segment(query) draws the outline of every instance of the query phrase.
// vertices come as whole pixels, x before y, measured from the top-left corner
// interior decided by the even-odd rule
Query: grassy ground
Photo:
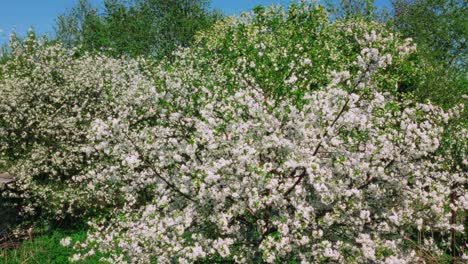
[[[66,248],[60,245],[60,240],[68,236],[72,237],[73,242],[77,239],[84,239],[85,235],[85,231],[74,231],[76,232],[58,230],[51,233],[36,237],[31,241],[26,241],[21,244],[21,246],[15,249],[5,250],[0,250],[0,263],[5,264],[63,264],[70,263],[69,258],[74,254],[72,248]],[[99,256],[95,256],[82,263],[98,263]]]

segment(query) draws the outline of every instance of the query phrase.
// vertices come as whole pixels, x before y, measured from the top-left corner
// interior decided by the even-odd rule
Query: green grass
[[[0,263],[5,264],[63,264],[70,263],[69,258],[75,253],[71,247],[64,247],[60,245],[60,240],[66,237],[71,236],[72,241],[83,240],[86,235],[85,231],[73,231],[59,230],[37,237],[30,241],[24,241],[18,249],[0,250]],[[94,256],[81,263],[99,263],[100,256]]]

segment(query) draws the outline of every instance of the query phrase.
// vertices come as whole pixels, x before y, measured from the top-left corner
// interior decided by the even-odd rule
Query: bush
[[[117,60],[102,56],[85,55],[79,58],[71,51],[56,45],[50,45],[45,41],[36,41],[32,32],[24,43],[13,39],[12,45],[12,58],[1,67],[0,94],[0,164],[18,177],[16,192],[6,194],[11,198],[21,198],[24,205],[23,212],[30,214],[38,214],[50,219],[62,219],[68,216],[85,216],[96,208],[104,209],[100,200],[100,192],[88,193],[84,190],[83,183],[75,178],[93,168],[96,162],[93,156],[86,155],[85,147],[90,147],[86,138],[87,132],[96,118],[109,117],[121,103],[128,94],[133,92],[132,87],[143,89],[151,86],[151,81],[145,77],[138,61]]]

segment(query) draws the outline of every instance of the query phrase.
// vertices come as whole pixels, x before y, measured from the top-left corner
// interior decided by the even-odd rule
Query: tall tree
[[[378,10],[374,3],[374,0],[325,0],[325,4],[327,8],[330,13],[336,19],[345,19],[355,17],[362,17],[366,18],[370,20],[381,20],[385,19],[388,15],[387,10]]]
[[[130,55],[128,56],[149,55],[156,57],[162,57],[170,54],[175,47],[188,45],[197,31],[210,26],[221,16],[219,12],[208,10],[209,2],[204,0],[132,0],[128,1],[118,0],[105,0],[103,14],[98,14],[97,9],[93,8],[87,0],[79,0],[78,4],[67,13],[58,17],[56,27],[57,39],[68,46],[81,46],[84,50],[93,51],[104,51],[113,56]]]
[[[66,13],[58,16],[56,19],[55,32],[57,40],[61,41],[65,45],[68,47],[72,47],[81,44],[84,40],[85,28],[89,28],[90,21],[98,21],[98,16],[97,9],[93,8],[88,0],[78,0],[77,4]]]
[[[407,37],[412,37],[418,45],[418,49],[427,61],[426,67],[429,67],[425,87],[421,87],[418,92],[423,99],[429,99],[445,106],[451,106],[462,101],[464,94],[467,94],[466,66],[467,66],[467,50],[466,40],[468,32],[468,11],[467,7],[468,3],[466,0],[392,0],[394,11],[394,23],[397,29]],[[428,90],[426,87],[432,87]]]

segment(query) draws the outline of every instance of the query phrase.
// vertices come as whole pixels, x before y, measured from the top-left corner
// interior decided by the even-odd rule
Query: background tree
[[[210,26],[221,16],[219,12],[208,10],[209,1],[201,0],[132,0],[128,1],[118,0],[105,0],[103,13],[99,14],[97,9],[91,6],[88,0],[79,0],[78,4],[66,13],[58,17],[55,29],[57,40],[70,47],[79,46],[84,50],[91,51],[104,51],[110,55],[115,56],[127,55],[131,56],[148,55],[159,58],[169,55],[176,46],[187,46],[191,41],[195,32]]]
[[[418,45],[418,49],[425,59],[428,68],[426,77],[427,79],[423,86],[417,89],[418,96],[422,99],[429,99],[441,105],[448,107],[463,101],[463,95],[467,93],[466,69],[467,61],[467,51],[466,40],[468,29],[468,11],[467,6],[468,2],[465,0],[394,0],[392,3],[394,11],[394,25],[404,36],[413,38]],[[431,90],[426,88],[431,86]]]
[[[344,19],[348,18],[357,17],[365,18],[369,20],[378,20],[383,21],[388,19],[389,13],[387,9],[378,10],[375,5],[373,0],[326,0],[325,2],[328,10],[333,16],[336,19]]]

